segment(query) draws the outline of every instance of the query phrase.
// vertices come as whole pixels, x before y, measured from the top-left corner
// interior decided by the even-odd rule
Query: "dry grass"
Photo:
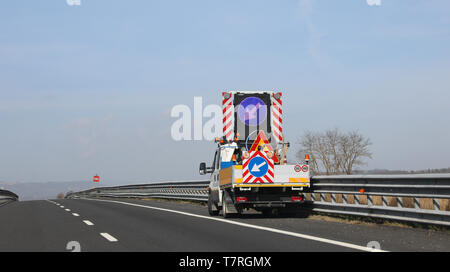
[[[396,197],[386,197],[387,205],[391,207],[396,207],[398,206],[398,202]]]
[[[355,199],[354,195],[346,195],[348,205],[349,204],[355,204]]]
[[[440,209],[443,211],[450,211],[450,199],[440,199],[439,201]]]
[[[320,195],[322,194],[316,193],[315,196],[316,201],[320,201],[321,200]]]
[[[386,226],[390,226],[408,228],[413,228],[413,227],[405,223],[392,221],[383,221],[375,219],[369,218],[362,218],[349,216],[335,215],[329,215],[315,214],[309,216],[308,219],[319,220],[329,222],[333,222],[351,224],[355,225],[376,226],[382,225]]]
[[[346,215],[328,214],[314,213],[316,214],[309,215],[308,219],[319,220],[323,221],[332,222],[351,224],[355,225],[378,226],[385,226],[407,228],[416,228],[423,229],[431,231],[441,231],[450,233],[450,228],[443,226],[431,225],[416,223],[412,223],[392,220],[376,218],[366,217],[362,217]]]
[[[343,203],[343,198],[342,194],[335,194],[336,203]]]
[[[307,193],[306,192],[305,197],[307,201],[312,201],[312,197],[310,196],[313,194],[309,193]]]
[[[372,201],[373,205],[379,206],[383,206],[382,197],[380,196],[372,196]]]
[[[410,197],[402,197],[402,201],[404,209],[405,208],[415,208],[414,201],[414,199]]]
[[[360,195],[359,198],[360,201],[359,201],[361,205],[367,205],[368,203],[368,199],[366,195]]]
[[[421,198],[420,200],[419,198],[420,208],[423,209],[434,210],[434,208],[433,199],[429,198]]]

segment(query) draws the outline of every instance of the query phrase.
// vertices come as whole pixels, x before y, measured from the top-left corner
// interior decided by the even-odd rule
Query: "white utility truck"
[[[218,215],[221,210],[223,216],[240,215],[246,209],[254,209],[265,214],[270,214],[295,209],[305,202],[304,194],[310,187],[309,156],[305,155],[305,161],[300,163],[288,164],[286,155],[289,144],[283,137],[282,100],[282,93],[270,91],[247,92],[241,91],[231,91],[222,93],[223,117],[223,136],[216,139],[217,147],[212,166],[207,168],[206,163],[200,163],[200,175],[211,174],[210,178],[208,206],[209,214],[213,216]]]

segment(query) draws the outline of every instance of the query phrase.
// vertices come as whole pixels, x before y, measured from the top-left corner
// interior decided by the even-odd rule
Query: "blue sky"
[[[318,131],[337,127],[343,130],[358,130],[372,140],[373,158],[365,168],[411,169],[441,168],[450,166],[450,31],[450,2],[445,0],[382,0],[381,6],[368,6],[365,0],[237,1],[123,1],[81,0],[81,6],[68,6],[65,0],[26,1],[17,0],[1,3],[0,20],[0,181],[56,181],[89,180],[97,172],[108,182],[123,183],[178,179],[198,179],[198,162],[211,160],[214,144],[209,142],[174,142],[170,137],[170,127],[175,120],[168,114],[174,105],[181,104],[192,106],[194,96],[202,96],[205,104],[219,104],[221,90],[283,90],[285,99],[285,136],[292,142],[291,155],[296,152],[298,137],[306,130]]]

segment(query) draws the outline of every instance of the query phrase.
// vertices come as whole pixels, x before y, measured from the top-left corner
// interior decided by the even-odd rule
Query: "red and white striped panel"
[[[234,137],[234,106],[232,102],[233,102],[233,96],[231,92],[223,92],[223,136],[225,136],[227,140],[231,141]],[[227,100],[225,97],[226,93],[229,97]]]
[[[283,122],[282,115],[282,106],[281,93],[277,93],[280,94],[280,98],[278,99],[275,98],[275,93],[273,93],[271,97],[272,108],[271,112],[272,128],[272,133],[277,142],[279,142],[283,140],[283,131],[282,126]]]
[[[274,179],[274,164],[272,160],[267,157],[264,153],[265,152],[257,151],[252,151],[254,152],[250,152],[250,155],[248,159],[244,159],[243,164],[243,183],[273,183]],[[259,156],[264,158],[268,163],[268,169],[267,174],[261,177],[256,177],[251,174],[248,168],[249,162],[254,158]]]

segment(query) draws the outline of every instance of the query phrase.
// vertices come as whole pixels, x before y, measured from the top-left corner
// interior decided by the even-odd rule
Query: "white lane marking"
[[[99,234],[108,240],[108,241],[113,242],[117,242],[118,240],[114,237],[107,233],[101,233]]]
[[[68,209],[66,209],[64,210],[70,212],[72,210]]]
[[[79,215],[80,214],[74,213],[72,213],[73,216],[78,217]]]
[[[46,200],[49,202],[53,204],[60,205],[58,203],[50,200]]]
[[[91,226],[94,225],[91,221],[87,220],[83,220],[83,222],[87,225]]]
[[[64,208],[64,206],[61,206],[59,207]]]
[[[348,243],[314,236],[282,230],[268,227],[265,227],[223,219],[205,216],[184,212],[162,208],[150,206],[136,204],[119,201],[108,200],[92,199],[82,198],[84,199],[94,201],[101,201],[115,203],[132,206],[163,211],[194,217],[226,223],[240,226],[250,228],[281,234],[316,241],[326,243],[349,248],[363,251],[374,252],[386,252],[386,251],[375,249]]]

